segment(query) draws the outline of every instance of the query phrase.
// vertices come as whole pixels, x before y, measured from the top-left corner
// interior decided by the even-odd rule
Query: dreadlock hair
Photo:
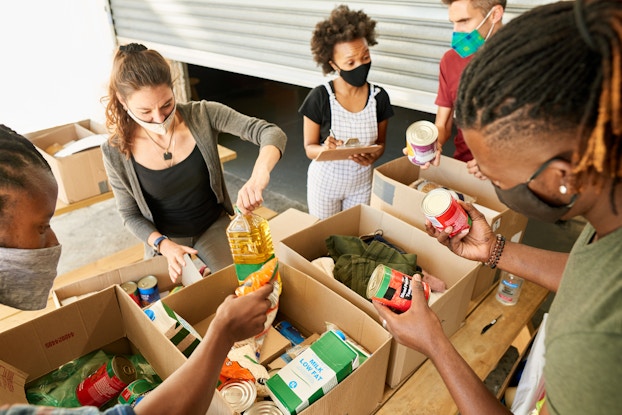
[[[336,43],[347,42],[357,39],[364,38],[369,46],[377,45],[375,28],[376,22],[361,10],[358,11],[350,10],[348,6],[343,4],[333,9],[328,19],[318,22],[313,33],[311,41],[311,50],[315,61],[322,69],[324,76],[335,71],[330,64],[333,56],[333,49]]]
[[[613,182],[610,197],[613,211],[617,214],[614,202],[614,190],[622,175],[622,105],[621,101],[622,75],[622,10],[619,0],[580,0],[576,3],[566,1],[540,6],[512,20],[487,42],[462,73],[456,106],[456,122],[461,129],[479,129],[493,145],[525,143],[536,134],[549,133],[546,140],[561,140],[576,137],[578,144],[572,157],[576,183],[579,188],[590,176],[593,183],[602,188],[604,177],[610,177]]]
[[[0,125],[0,223],[6,219],[10,198],[9,190],[28,190],[31,184],[32,169],[37,168],[51,173],[51,168],[47,162],[31,142],[8,127],[4,125]]]
[[[167,85],[173,88],[173,83],[170,66],[161,54],[154,50],[147,49],[144,45],[133,43],[126,45],[120,46],[114,58],[112,68],[108,90],[108,95],[102,99],[108,101],[106,108],[106,126],[112,133],[109,138],[110,144],[119,148],[119,150],[129,158],[131,154],[132,137],[137,125],[127,113],[118,97],[125,99],[138,90],[145,87],[155,87],[161,85]]]

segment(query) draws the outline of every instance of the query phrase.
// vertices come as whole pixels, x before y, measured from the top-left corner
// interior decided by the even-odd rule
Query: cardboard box
[[[288,209],[269,220],[270,231],[276,255],[278,256],[278,242],[284,238],[294,233],[304,229],[318,221],[319,219],[305,212],[292,208]]]
[[[383,399],[384,389],[384,377],[388,362],[391,337],[378,323],[336,293],[329,290],[317,281],[295,269],[280,262],[279,267],[283,288],[280,298],[277,320],[286,319],[306,335],[316,332],[324,332],[327,321],[335,324],[356,341],[373,353],[361,366],[328,393],[301,413],[305,415],[344,414],[371,414]],[[234,292],[238,284],[234,266],[229,266],[192,285],[191,289],[180,291],[162,300],[167,304],[200,332],[205,329],[205,320],[211,320],[213,313],[226,296]]]
[[[343,235],[358,236],[373,233],[380,228],[383,232],[383,237],[410,253],[417,253],[417,264],[447,284],[448,290],[434,302],[431,306],[442,322],[445,333],[450,336],[459,328],[466,315],[476,275],[481,264],[455,256],[444,246],[436,242],[424,232],[384,212],[365,205],[359,205],[328,218],[282,240],[280,250],[280,258],[281,262],[296,268],[316,279],[379,322],[380,320],[372,303],[310,262],[319,257],[326,256],[328,251],[324,240],[331,235]],[[424,355],[392,341],[391,352],[386,382],[391,387],[395,387],[425,361]]]
[[[165,256],[157,256],[121,268],[77,281],[52,290],[52,298],[57,308],[74,299],[103,290],[115,284],[122,284],[129,281],[136,282],[143,277],[149,275],[154,275],[158,280],[158,289],[162,293],[170,290],[179,284],[173,283],[170,278],[168,271],[168,264]]]
[[[466,163],[446,156],[442,156],[440,166],[423,170],[409,161],[406,156],[386,163],[374,169],[371,200],[370,205],[415,226],[420,229],[425,230],[425,216],[421,209],[421,202],[426,194],[408,186],[420,177],[476,198],[475,207],[482,211],[493,231],[501,234],[511,241],[518,242],[522,240],[527,223],[527,217],[513,211],[498,200],[493,186],[489,180],[480,180],[467,172]],[[496,271],[486,267],[481,267],[473,289],[472,299],[476,299],[490,288],[496,281]]]
[[[37,148],[50,165],[59,187],[58,198],[68,204],[111,191],[104,165],[100,147],[92,148],[66,157],[56,158],[45,150],[55,145],[64,145],[73,140],[79,139],[96,134],[107,134],[106,129],[100,124],[91,120],[83,120],[78,122],[24,134]]]
[[[112,353],[139,353],[144,356],[161,378],[165,379],[187,360],[150,322],[148,318],[119,287],[111,287],[103,291],[43,315],[29,322],[4,332],[0,333],[0,367],[2,371],[3,380],[0,384],[0,404],[26,403],[24,384],[50,372],[70,361],[96,350],[103,349]],[[233,410],[218,392],[216,393],[207,414],[234,414]]]

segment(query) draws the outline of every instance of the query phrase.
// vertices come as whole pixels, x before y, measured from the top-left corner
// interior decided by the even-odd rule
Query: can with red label
[[[157,283],[159,282],[156,277],[152,275],[148,275],[138,281],[138,288],[142,307],[145,307],[159,300],[160,296]]]
[[[136,369],[129,359],[121,356],[115,356],[98,368],[98,370],[82,381],[76,388],[76,397],[82,406],[101,406],[119,394],[125,387],[136,379]]]
[[[120,286],[132,299],[137,304],[141,307],[141,303],[139,295],[138,286],[135,282],[130,281],[122,284]]]
[[[387,306],[397,312],[403,312],[409,309],[412,301],[412,276],[408,275],[384,265],[378,265],[373,271],[368,283],[367,290],[367,297],[372,300]],[[426,301],[429,301],[431,289],[427,283],[421,281]]]
[[[433,225],[437,230],[442,231],[447,227],[452,226],[453,230],[449,237],[451,237],[470,227],[472,223],[471,219],[466,212],[447,189],[441,188],[437,188],[428,192],[421,203],[421,207],[426,217]]]
[[[429,121],[421,120],[410,125],[406,131],[407,153],[409,160],[414,164],[419,165],[423,165],[434,160],[436,156],[438,136],[438,130],[435,124]]]

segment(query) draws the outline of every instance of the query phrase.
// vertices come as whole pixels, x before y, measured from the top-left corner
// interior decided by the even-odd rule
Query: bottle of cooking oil
[[[262,217],[251,212],[249,215],[244,215],[235,207],[236,214],[227,229],[227,235],[239,283],[242,283],[247,276],[261,268],[262,265],[274,257],[274,250],[270,231],[268,221]]]

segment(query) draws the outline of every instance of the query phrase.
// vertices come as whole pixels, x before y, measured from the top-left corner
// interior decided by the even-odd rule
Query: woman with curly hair
[[[366,81],[371,65],[370,46],[377,45],[375,27],[376,23],[363,12],[350,10],[346,5],[340,5],[332,11],[329,18],[318,23],[312,35],[311,48],[315,62],[321,67],[324,75],[336,73],[338,77],[313,89],[308,95],[299,110],[304,119],[304,144],[307,157],[312,160],[308,169],[307,194],[309,213],[322,219],[358,204],[368,204],[371,195],[372,165],[384,152],[388,119],[394,114],[389,97],[385,90]],[[351,155],[348,160],[324,161],[314,161],[324,148],[334,148],[343,144],[349,138],[357,138],[361,145],[379,144],[377,152]]]

